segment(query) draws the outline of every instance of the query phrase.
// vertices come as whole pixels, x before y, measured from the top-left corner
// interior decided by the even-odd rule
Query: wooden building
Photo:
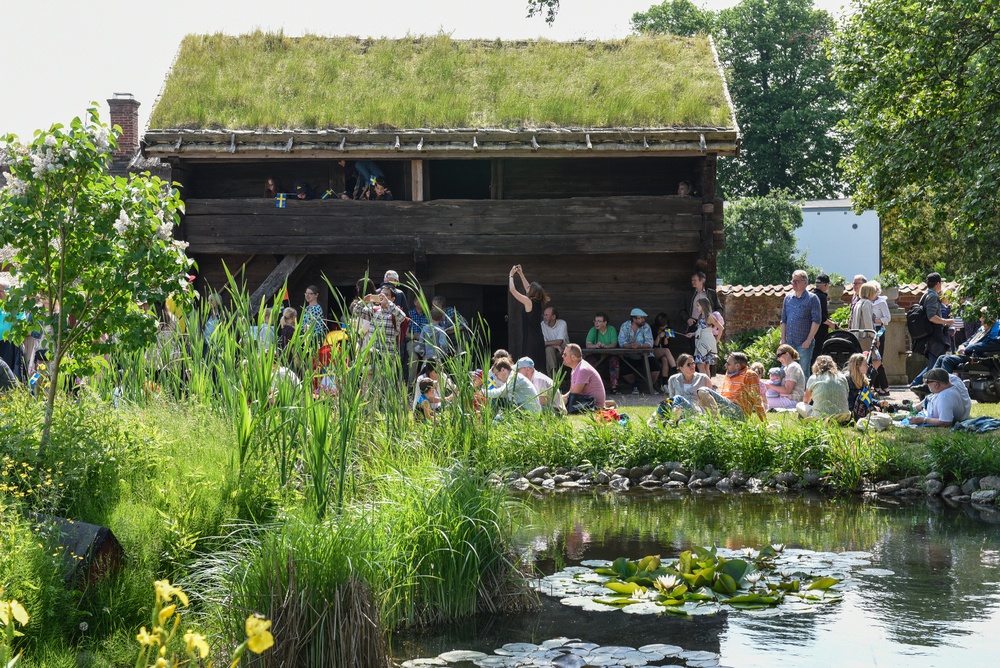
[[[582,342],[597,310],[607,312],[617,327],[634,307],[678,317],[695,266],[704,267],[714,283],[715,255],[722,245],[722,204],[715,191],[717,158],[738,152],[739,135],[712,44],[705,38],[637,38],[615,42],[532,42],[456,41],[443,37],[384,40],[289,38],[261,33],[239,37],[187,37],[183,43],[143,139],[143,155],[169,163],[187,205],[180,234],[199,264],[199,281],[217,289],[225,284],[223,263],[252,290],[286,280],[295,305],[307,284],[329,283],[350,298],[355,282],[367,272],[378,282],[386,269],[416,276],[427,295],[442,294],[469,319],[479,313],[491,328],[493,346],[514,346],[520,335],[521,307],[507,296],[507,272],[516,262],[550,294],[574,341]],[[384,172],[395,201],[289,200],[284,209],[262,196],[265,179],[274,177],[288,193],[294,181],[306,181],[318,192],[351,189],[353,162],[373,159]],[[680,181],[691,182],[695,196],[677,196]],[[324,303],[334,303],[323,285]]]

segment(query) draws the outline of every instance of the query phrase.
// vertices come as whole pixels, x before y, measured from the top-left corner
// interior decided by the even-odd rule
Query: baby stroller
[[[836,363],[839,368],[845,368],[852,354],[863,352],[862,347],[856,335],[846,330],[836,330],[829,334],[821,349],[820,354],[830,356]]]

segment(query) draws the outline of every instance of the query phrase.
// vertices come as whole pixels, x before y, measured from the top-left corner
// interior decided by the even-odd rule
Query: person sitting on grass
[[[795,407],[802,418],[830,418],[841,424],[847,424],[851,419],[851,413],[848,404],[848,383],[846,377],[839,372],[836,362],[829,355],[820,355],[813,364],[803,400]]]
[[[597,370],[584,360],[582,350],[578,344],[568,344],[563,352],[563,363],[571,369],[570,386],[569,392],[563,395],[563,401],[566,407],[567,413],[572,414],[612,407],[616,405],[614,401],[607,401],[603,383]]]
[[[792,345],[782,344],[776,349],[776,357],[782,365],[783,377],[782,382],[769,388],[774,390],[774,397],[768,392],[767,403],[768,408],[794,408],[803,398],[806,388],[806,379],[805,374],[799,362],[799,353]]]
[[[743,420],[753,415],[763,421],[767,420],[759,389],[760,379],[758,375],[749,369],[749,360],[744,352],[732,352],[725,362],[726,375],[720,392],[707,388],[699,388],[698,393],[699,404],[713,416],[720,416],[735,420]]]
[[[419,420],[428,421],[432,420],[434,412],[440,408],[440,402],[436,394],[435,385],[434,381],[428,377],[423,377],[417,382],[418,392],[418,396],[414,411],[415,417]]]
[[[703,388],[712,389],[711,379],[706,375],[697,371],[695,359],[689,354],[685,353],[678,356],[677,361],[678,372],[670,377],[667,384],[667,398],[660,402],[654,415],[650,420],[650,425],[656,419],[668,419],[703,414],[704,410],[698,401],[698,391]]]
[[[931,393],[924,401],[924,410],[922,415],[917,415],[910,418],[910,424],[938,427],[950,427],[959,422],[969,419],[971,411],[971,399],[963,382],[957,376],[948,374],[943,368],[933,368],[924,374],[924,380]]]
[[[529,357],[522,357],[517,362],[517,372],[530,380],[535,388],[540,405],[543,409],[550,408],[555,412],[562,414],[566,412],[561,393],[555,388],[553,379],[541,372],[536,370],[533,360]]]
[[[442,371],[438,371],[438,365],[433,361],[429,361],[422,366],[420,375],[417,378],[415,383],[417,387],[414,397],[412,406],[415,410],[422,394],[419,390],[419,384],[421,380],[428,378],[433,382],[435,390],[435,404],[430,407],[435,410],[441,409],[443,396],[444,403],[449,403],[455,400],[456,387],[449,377]]]
[[[494,364],[492,371],[497,383],[496,387],[486,390],[486,395],[501,408],[518,409],[536,414],[541,412],[541,406],[534,386],[530,380],[523,375],[513,371],[513,367],[509,360],[502,359]],[[482,379],[477,379],[478,383],[474,381],[478,388],[482,383]]]

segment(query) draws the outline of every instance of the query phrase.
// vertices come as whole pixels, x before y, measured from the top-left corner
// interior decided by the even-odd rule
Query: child
[[[434,387],[434,382],[431,378],[423,377],[418,382],[418,386],[419,396],[415,408],[416,418],[428,421],[432,419],[433,407],[438,401]]]
[[[781,386],[784,382],[784,378],[785,374],[783,369],[780,367],[772,367],[768,373],[768,384],[771,386]],[[776,389],[770,388],[766,392],[766,396],[771,398],[780,396]]]

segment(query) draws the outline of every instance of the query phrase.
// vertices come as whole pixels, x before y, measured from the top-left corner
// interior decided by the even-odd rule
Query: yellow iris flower
[[[149,646],[154,646],[158,644],[160,639],[158,633],[151,634],[147,632],[145,627],[143,625],[136,637],[140,645]]]
[[[176,608],[176,604],[171,604],[161,609],[158,616],[158,620],[161,627],[164,626],[166,621],[173,615]]]
[[[183,637],[186,644],[186,652],[193,657],[197,651],[201,659],[206,658],[209,652],[209,647],[205,638],[201,635],[188,630]]]
[[[154,583],[157,596],[164,602],[171,602],[175,595],[184,606],[189,606],[189,601],[187,595],[178,587],[171,585],[169,581],[165,579]]]
[[[247,646],[255,653],[260,654],[274,645],[274,640],[273,636],[269,631],[271,621],[255,615],[251,615],[245,622],[245,629],[248,637]]]
[[[12,618],[23,626],[27,624],[29,620],[29,615],[23,606],[15,599],[12,599],[8,601],[0,601],[0,622],[7,626]]]

